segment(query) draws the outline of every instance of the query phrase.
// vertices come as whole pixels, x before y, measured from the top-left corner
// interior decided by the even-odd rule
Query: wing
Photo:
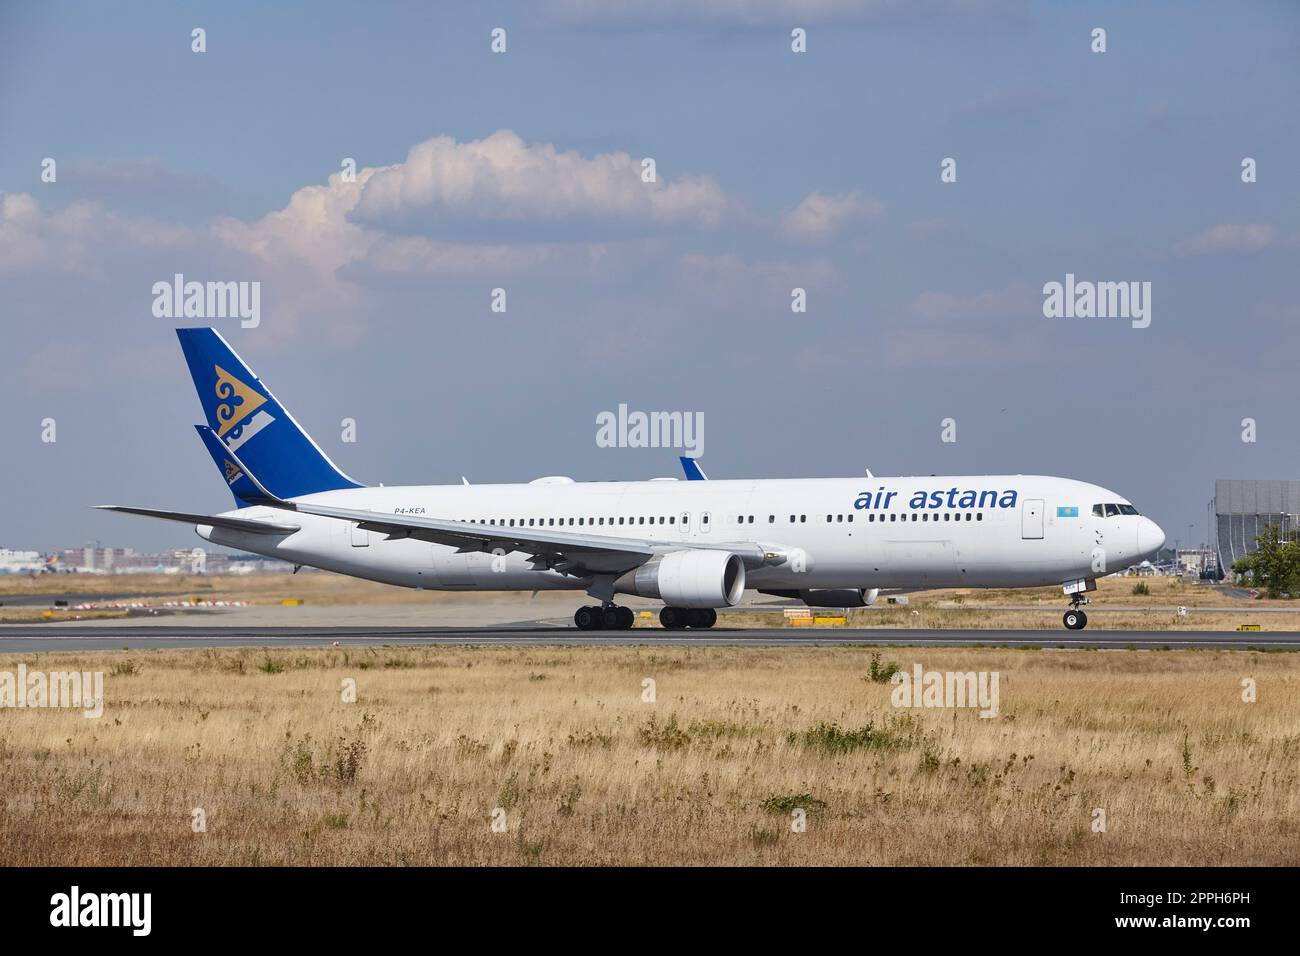
[[[189,524],[217,527],[233,530],[262,534],[290,534],[301,529],[299,525],[225,516],[218,516],[111,505],[96,505],[97,509],[147,516]]]
[[[657,554],[686,549],[723,550],[738,554],[749,569],[777,559],[752,542],[699,544],[694,542],[670,542],[559,531],[536,527],[506,527],[408,515],[393,515],[373,511],[341,508],[297,502],[266,500],[265,504],[290,511],[356,522],[361,528],[385,534],[391,538],[408,537],[456,547],[461,552],[491,552],[499,548],[531,555],[536,566],[572,574],[618,574],[640,566]]]

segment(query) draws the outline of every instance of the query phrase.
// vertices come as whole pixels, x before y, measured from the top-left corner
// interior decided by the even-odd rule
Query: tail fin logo
[[[236,378],[220,366],[214,365],[216,374],[215,395],[222,402],[216,407],[217,435],[233,451],[275,420],[261,406],[267,402],[267,398]]]
[[[239,467],[229,460],[227,458],[224,462],[224,469],[225,477],[229,485],[233,485],[243,474]]]

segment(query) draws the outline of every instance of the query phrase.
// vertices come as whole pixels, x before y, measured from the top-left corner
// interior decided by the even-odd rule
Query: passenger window
[[[775,519],[775,515],[769,515],[769,524],[774,523]]]
[[[800,523],[806,523],[806,515],[800,515]]]
[[[976,516],[976,520],[978,521],[982,521],[982,513],[977,513]]]

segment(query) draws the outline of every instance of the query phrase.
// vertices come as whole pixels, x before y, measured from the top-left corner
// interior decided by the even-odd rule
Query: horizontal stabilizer
[[[231,530],[262,534],[291,534],[301,529],[299,525],[280,523],[253,519],[199,514],[111,505],[97,505],[98,509],[152,517],[189,524],[216,527]]]

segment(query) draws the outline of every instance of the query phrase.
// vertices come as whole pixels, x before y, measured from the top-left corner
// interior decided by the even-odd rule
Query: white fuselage
[[[1127,500],[1099,486],[1073,480],[1039,476],[932,477],[610,482],[576,483],[566,479],[543,479],[527,484],[384,487],[347,489],[303,496],[300,502],[374,512],[639,539],[656,543],[755,543],[790,557],[784,564],[750,570],[745,586],[754,589],[989,587],[1044,586],[1094,578],[1149,558],[1165,540],[1157,524],[1137,514],[1094,515],[1094,505],[1128,504]],[[583,589],[584,579],[534,566],[527,555],[469,552],[408,537],[389,538],[341,520],[298,513],[292,517],[301,530],[281,538],[202,526],[198,534],[213,543],[394,585],[441,590]],[[243,517],[283,519],[285,512],[257,506],[227,513]]]

